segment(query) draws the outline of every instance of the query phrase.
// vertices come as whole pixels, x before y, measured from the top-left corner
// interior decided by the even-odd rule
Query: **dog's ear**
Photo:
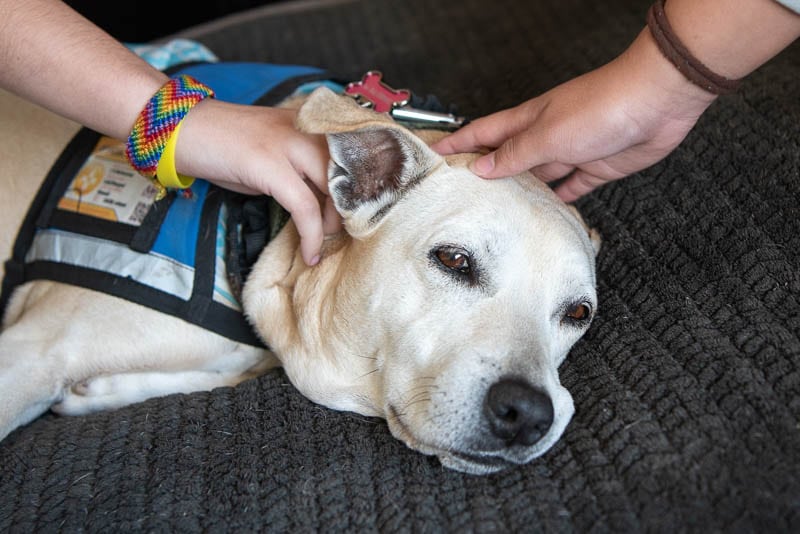
[[[364,237],[373,231],[384,216],[418,180],[428,174],[441,158],[404,128],[372,125],[349,132],[328,134],[327,139],[332,160],[329,169],[329,191],[349,233],[355,237]]]
[[[394,125],[394,122],[387,113],[377,113],[370,109],[362,107],[353,98],[338,94],[325,86],[320,86],[309,95],[298,111],[296,126],[301,132],[320,134],[326,134],[353,130],[371,123],[386,124]]]
[[[586,231],[590,239],[595,256],[599,253],[602,243],[602,239],[599,232],[595,229],[588,226],[580,213],[575,206],[571,204],[567,204],[568,209],[570,210]]]
[[[326,133],[331,159],[329,170],[329,191],[349,233],[355,237],[364,237],[370,234],[386,214],[416,182],[444,160],[417,137],[387,116],[358,106],[353,99],[335,94],[327,88],[322,87],[314,91],[298,113],[298,128],[309,133]]]

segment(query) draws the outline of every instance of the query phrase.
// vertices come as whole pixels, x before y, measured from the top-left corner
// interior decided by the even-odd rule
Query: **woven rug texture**
[[[575,397],[576,413],[560,442],[543,457],[527,465],[483,478],[450,471],[392,438],[383,421],[325,409],[302,398],[279,370],[232,388],[155,399],[112,412],[68,419],[47,414],[0,442],[0,532],[515,532],[800,532],[800,45],[799,41],[749,77],[737,93],[718,98],[677,150],[655,166],[602,188],[577,202],[578,209],[605,240],[598,259],[599,315],[561,368],[562,381]],[[649,1],[413,0],[312,1],[257,9],[184,32],[227,60],[317,65],[358,80],[367,69],[381,70],[387,83],[437,97],[472,118],[517,104],[615,58],[643,28]]]

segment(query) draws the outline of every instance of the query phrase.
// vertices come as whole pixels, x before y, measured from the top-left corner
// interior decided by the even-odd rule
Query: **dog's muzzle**
[[[526,446],[533,445],[546,435],[553,422],[554,412],[552,401],[547,393],[523,381],[514,379],[504,379],[490,386],[484,401],[484,414],[494,440],[486,441],[501,441],[507,448],[515,445]]]
[[[478,407],[481,412],[475,428],[463,440],[444,446],[421,442],[404,422],[402,416],[390,406],[388,418],[396,436],[413,448],[421,452],[437,455],[445,466],[461,471],[472,473],[490,473],[525,463],[547,451],[558,438],[572,413],[571,401],[566,409],[562,405],[557,425],[554,401],[546,391],[520,378],[503,378],[490,385]]]

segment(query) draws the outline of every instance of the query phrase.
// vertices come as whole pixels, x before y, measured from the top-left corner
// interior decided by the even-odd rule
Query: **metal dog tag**
[[[411,91],[404,89],[395,89],[382,82],[382,73],[378,71],[368,71],[363,77],[361,81],[349,83],[345,88],[344,92],[358,101],[362,106],[371,108],[378,112],[388,112],[395,120],[422,128],[458,129],[465,123],[465,119],[451,114],[416,108],[408,105],[412,96]]]
[[[391,112],[396,106],[403,106],[407,104],[411,97],[411,91],[404,89],[396,90],[390,87],[381,81],[382,77],[382,73],[378,71],[368,71],[364,76],[361,81],[349,83],[345,88],[345,94],[352,96],[363,106],[370,107],[378,112]]]
[[[415,124],[419,124],[423,127],[435,127],[454,130],[460,128],[465,122],[465,118],[449,113],[444,113],[415,108],[408,106],[395,107],[390,113],[396,120]]]

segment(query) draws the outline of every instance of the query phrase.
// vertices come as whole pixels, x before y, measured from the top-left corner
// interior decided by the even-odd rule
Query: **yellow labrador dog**
[[[290,221],[260,255],[243,287],[243,312],[271,351],[234,341],[140,305],[89,290],[48,281],[33,281],[17,288],[6,311],[0,342],[0,439],[50,409],[70,416],[118,407],[156,396],[231,386],[281,364],[295,387],[310,400],[331,408],[386,418],[391,433],[414,450],[437,456],[446,467],[472,473],[487,473],[531,461],[558,441],[574,412],[572,397],[559,381],[558,367],[589,325],[596,310],[595,257],[600,241],[575,212],[530,174],[492,182],[478,178],[466,168],[474,155],[440,156],[428,148],[432,133],[408,131],[386,115],[361,108],[350,98],[321,87],[304,101],[297,123],[303,131],[327,134],[331,159],[329,175],[331,193],[346,230],[326,241],[323,262],[309,269],[300,258],[298,233]],[[3,225],[0,247],[8,254],[28,204],[58,153],[79,127],[0,92],[4,157],[0,158],[0,215]]]

